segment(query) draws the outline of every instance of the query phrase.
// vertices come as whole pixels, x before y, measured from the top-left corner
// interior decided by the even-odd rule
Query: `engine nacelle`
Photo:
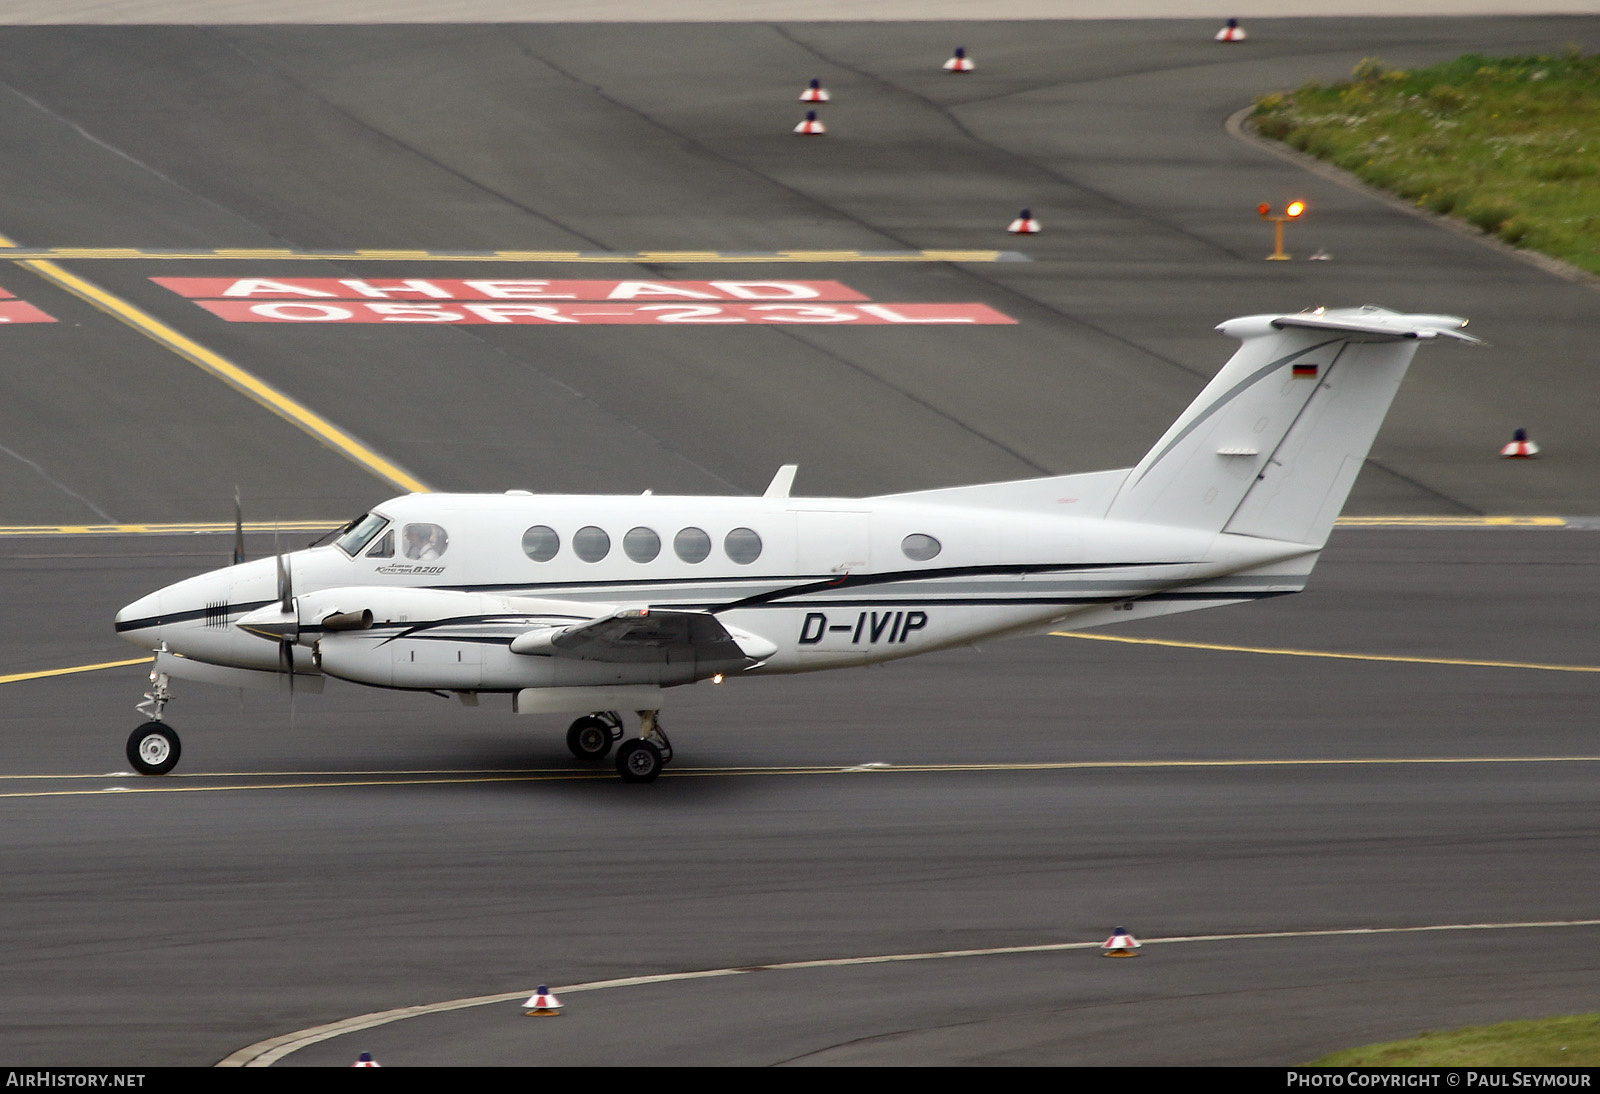
[[[551,656],[529,656],[510,653],[509,642],[473,640],[436,631],[439,627],[408,636],[391,638],[373,630],[325,633],[316,645],[318,667],[329,676],[367,685],[419,690],[504,691],[552,687],[600,687],[630,685],[670,686],[690,683],[705,676],[693,662],[648,664],[612,663]]]

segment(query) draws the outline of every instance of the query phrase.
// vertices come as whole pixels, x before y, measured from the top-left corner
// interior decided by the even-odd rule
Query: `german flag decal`
[[[1292,366],[1292,374],[1294,378],[1315,378],[1318,376],[1319,366],[1313,363],[1308,364],[1298,363]]]

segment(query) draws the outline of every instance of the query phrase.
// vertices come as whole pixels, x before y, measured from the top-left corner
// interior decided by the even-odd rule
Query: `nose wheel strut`
[[[126,754],[129,761],[137,772],[143,775],[163,775],[176,768],[181,752],[181,743],[175,731],[161,720],[166,706],[172,697],[169,674],[153,669],[150,674],[151,689],[144,696],[144,701],[136,705],[135,709],[150,719],[134,730],[127,743]],[[158,652],[166,651],[164,644]]]

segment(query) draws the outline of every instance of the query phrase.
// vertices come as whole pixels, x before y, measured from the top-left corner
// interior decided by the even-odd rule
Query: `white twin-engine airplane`
[[[1418,345],[1441,335],[1474,343],[1457,317],[1398,313],[1370,306],[1234,319],[1217,328],[1243,345],[1135,468],[857,499],[792,498],[793,465],[784,466],[761,497],[582,496],[415,494],[390,500],[350,523],[333,543],[198,575],[143,597],[116,614],[118,633],[157,654],[143,711],[152,719],[132,733],[126,752],[139,772],[154,776],[174,769],[181,743],[162,719],[172,676],[231,686],[321,688],[324,676],[375,687],[454,693],[470,707],[481,693],[506,693],[521,713],[582,713],[568,731],[568,746],[580,760],[601,761],[625,735],[620,711],[637,711],[640,726],[617,750],[616,767],[625,781],[653,781],[673,755],[657,717],[671,688],[736,674],[804,672],[880,662],[993,638],[1043,633],[1064,623],[1083,628],[1286,594],[1302,590]]]

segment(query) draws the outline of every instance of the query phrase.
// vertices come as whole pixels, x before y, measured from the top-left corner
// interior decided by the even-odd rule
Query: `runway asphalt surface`
[[[1210,326],[1248,312],[1361,302],[1470,316],[1484,350],[1422,350],[1348,511],[1405,515],[1596,514],[1595,293],[1227,137],[1222,122],[1259,92],[1342,75],[1364,55],[1408,67],[1460,54],[1600,47],[1600,19],[1263,20],[1246,51],[1214,46],[1202,21],[961,25],[978,73],[948,77],[949,25],[0,28],[0,141],[0,233],[23,248],[130,248],[146,255],[8,267],[0,286],[59,321],[12,324],[0,423],[0,522],[7,526],[229,520],[235,484],[253,521],[344,518],[393,493],[374,460],[439,489],[758,492],[780,462],[801,464],[797,492],[857,494],[1119,466],[1135,461],[1232,349]],[[280,1034],[396,1007],[629,977],[816,960],[1099,941],[1117,924],[1151,938],[1500,924],[1496,929],[1162,943],[1123,963],[1086,949],[779,971],[572,993],[563,1018],[537,1022],[504,1003],[413,1019],[304,1048],[282,1063],[516,1063],[1285,1063],[1422,1029],[1594,1009],[1596,896],[1594,689],[1600,660],[1591,625],[1596,537],[1582,529],[1341,529],[1304,596],[1105,632],[1194,643],[1542,666],[1355,661],[1053,637],[927,657],[885,669],[700,688],[667,718],[679,755],[670,777],[643,789],[576,774],[552,721],[337,686],[296,702],[188,685],[168,713],[186,742],[180,775],[157,781],[115,776],[143,678],[138,666],[5,683],[0,802],[10,956],[0,971],[0,1063],[205,1065]],[[983,326],[538,326],[224,322],[156,278],[836,281],[877,303],[983,304],[1017,322]],[[8,593],[0,674],[129,660],[109,616],[143,591],[226,561],[227,536],[0,536]],[[699,252],[625,262],[157,257],[216,249]],[[711,262],[705,252],[1015,250],[1027,261]],[[1270,239],[1254,204],[1309,201],[1289,249],[1332,251],[1327,263],[1263,263]],[[273,413],[217,379],[214,357],[238,366],[300,407]],[[824,139],[791,135],[811,75],[833,91]],[[1539,462],[1494,458],[1516,425],[1546,445]],[[307,436],[313,412],[354,444],[355,460]],[[1001,229],[1026,204],[1047,230],[1020,240]]]

